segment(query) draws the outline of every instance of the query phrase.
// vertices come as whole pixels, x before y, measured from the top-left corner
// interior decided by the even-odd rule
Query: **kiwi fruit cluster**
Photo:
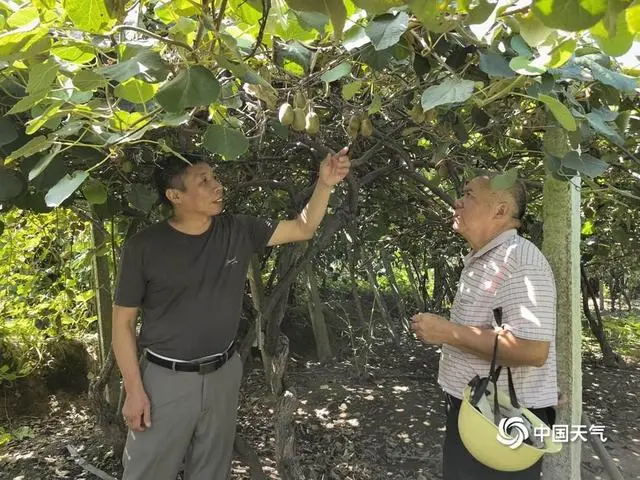
[[[318,117],[304,93],[300,92],[296,92],[293,101],[293,106],[287,102],[284,103],[279,107],[278,118],[281,124],[299,132],[306,131],[309,135],[314,135],[318,133],[320,128],[320,122]]]

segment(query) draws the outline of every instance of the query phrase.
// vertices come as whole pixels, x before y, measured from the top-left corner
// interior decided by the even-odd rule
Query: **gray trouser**
[[[235,432],[239,389],[242,376],[242,364],[239,355],[235,354],[217,371],[203,375],[189,372],[176,372],[143,360],[141,367],[144,387],[151,403],[151,427],[142,432],[129,431],[123,455],[124,474],[122,480],[175,480],[183,461],[185,468],[185,480],[228,480],[230,472]]]

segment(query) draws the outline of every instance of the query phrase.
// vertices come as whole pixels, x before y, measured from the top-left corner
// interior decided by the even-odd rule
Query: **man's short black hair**
[[[183,159],[172,155],[161,159],[156,162],[156,166],[153,173],[155,186],[160,199],[163,204],[172,208],[172,204],[166,195],[166,190],[170,188],[174,188],[184,192],[185,187],[184,180],[184,174],[189,167],[199,162],[198,160],[188,159],[190,163],[185,162]]]

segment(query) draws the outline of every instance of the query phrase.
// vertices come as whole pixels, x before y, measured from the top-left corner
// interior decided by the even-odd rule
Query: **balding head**
[[[497,174],[489,173],[480,175],[465,184],[463,198],[457,201],[453,227],[455,231],[465,237],[471,244],[474,249],[481,247],[496,236],[509,229],[519,227],[526,209],[527,197],[523,182],[519,179],[508,189],[495,190],[491,188],[491,181]]]

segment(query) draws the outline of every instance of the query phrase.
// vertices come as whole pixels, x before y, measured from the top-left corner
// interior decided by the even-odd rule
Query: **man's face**
[[[485,177],[476,177],[465,185],[462,199],[457,200],[455,204],[455,211],[453,223],[453,230],[463,236],[468,240],[472,240],[483,234],[494,218],[493,199],[493,193],[490,188],[489,180]]]
[[[183,175],[184,190],[171,189],[172,200],[175,206],[186,213],[196,213],[208,216],[213,216],[219,214],[223,208],[223,186],[217,180],[214,175],[211,167],[205,163],[200,163],[190,166]]]

